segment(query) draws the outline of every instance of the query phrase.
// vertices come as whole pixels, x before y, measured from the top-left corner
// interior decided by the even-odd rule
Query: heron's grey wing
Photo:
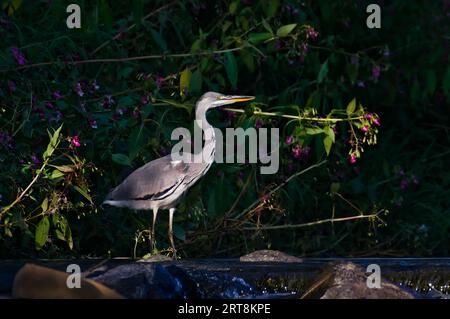
[[[166,156],[152,161],[137,169],[128,176],[122,183],[112,190],[107,199],[116,200],[124,200],[155,199],[155,200],[163,198],[174,191],[183,181],[188,171],[188,164],[179,161],[175,162],[171,160],[171,155]]]

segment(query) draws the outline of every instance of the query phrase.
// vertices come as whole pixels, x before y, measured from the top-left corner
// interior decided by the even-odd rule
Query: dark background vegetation
[[[236,256],[257,249],[272,248],[303,256],[448,256],[450,244],[449,106],[450,102],[449,31],[450,1],[376,1],[382,8],[382,29],[367,29],[366,1],[279,1],[275,0],[197,1],[8,1],[2,0],[0,20],[0,207],[0,258],[52,257],[142,256],[150,252],[147,234],[151,213],[117,209],[102,210],[99,206],[107,192],[135,168],[170,151],[172,129],[181,126],[192,127],[194,101],[205,91],[214,91],[258,96],[245,115],[213,110],[208,118],[217,127],[281,127],[280,170],[276,175],[260,175],[257,164],[214,164],[209,172],[190,192],[179,208],[175,218],[177,245],[183,257]],[[356,108],[356,116],[373,112],[380,116],[380,128],[368,120],[372,134],[378,128],[378,144],[364,147],[364,152],[352,159],[354,148],[351,127],[361,136],[363,121],[347,121],[326,127],[315,121],[287,121],[282,114],[300,114],[318,117],[333,114],[340,117],[353,97],[366,109]],[[77,2],[82,9],[82,29],[69,31],[66,26],[66,5]],[[159,249],[166,248],[167,214],[160,214],[157,231]],[[267,194],[292,175],[326,158],[328,162],[293,179],[271,195]],[[322,140],[331,134],[336,136],[328,157]],[[9,206],[36,177],[36,181],[13,206]],[[260,116],[252,111],[259,110],[278,113],[274,116]],[[133,61],[101,60],[129,57],[142,57]],[[58,145],[49,146],[48,131]],[[296,23],[292,30],[279,28]],[[63,124],[59,136],[53,132]]]

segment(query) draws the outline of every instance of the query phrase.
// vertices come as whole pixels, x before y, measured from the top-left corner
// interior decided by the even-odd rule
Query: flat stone
[[[380,288],[369,288],[367,284],[367,277],[362,268],[352,263],[351,262],[337,264],[333,268],[331,287],[326,290],[320,299],[414,299],[413,295],[403,290],[399,287],[381,278]]]
[[[240,257],[240,262],[276,262],[291,263],[295,263],[302,262],[302,259],[294,256],[289,255],[280,251],[274,250],[258,250],[246,255]]]

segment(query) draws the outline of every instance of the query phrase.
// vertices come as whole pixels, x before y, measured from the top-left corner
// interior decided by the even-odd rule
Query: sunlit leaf
[[[50,224],[49,220],[47,216],[44,216],[38,224],[36,228],[35,235],[35,245],[36,249],[41,249],[45,244],[47,240],[50,226]]]
[[[354,97],[351,102],[348,105],[346,109],[346,111],[347,115],[350,115],[354,113],[356,108],[356,100]]]
[[[84,197],[91,203],[92,203],[92,199],[90,195],[88,194],[87,190],[83,189],[80,187],[76,185],[73,185],[74,189]]]
[[[187,68],[181,73],[180,78],[180,93],[183,97],[189,90],[190,80],[192,74],[190,70],[190,69]]]
[[[289,35],[294,29],[297,25],[298,24],[288,24],[290,25],[285,25],[281,27],[277,30],[277,36],[281,37],[285,37]]]

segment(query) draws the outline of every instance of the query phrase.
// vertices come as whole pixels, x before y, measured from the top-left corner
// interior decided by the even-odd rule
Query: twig
[[[339,122],[355,120],[362,119],[365,117],[363,116],[354,117],[348,118],[327,118],[309,117],[305,117],[293,115],[282,114],[278,114],[273,112],[253,111],[253,114],[258,115],[272,116],[276,116],[293,119],[302,120],[321,122]],[[242,109],[228,108],[223,108],[224,110],[239,113],[245,113],[246,111]]]
[[[327,160],[324,160],[316,164],[312,165],[305,169],[292,175],[279,185],[268,193],[266,196],[269,197],[274,193],[276,192],[294,178],[307,172],[313,169],[321,166],[327,162]],[[261,201],[260,199],[259,199],[254,202],[234,219],[238,219],[249,211]]]
[[[352,220],[363,219],[367,219],[376,218],[381,219],[377,216],[384,210],[381,210],[376,213],[367,215],[360,215],[338,218],[331,218],[317,221],[313,222],[299,224],[283,225],[266,226],[256,227],[244,227],[241,229],[246,230],[268,230],[285,229],[300,228],[317,225],[325,223],[334,222],[339,222]]]
[[[17,71],[32,68],[53,65],[62,63],[68,65],[78,65],[94,63],[120,63],[134,61],[139,61],[152,59],[181,58],[195,56],[201,56],[219,54],[241,50],[248,46],[244,45],[243,46],[227,49],[212,51],[204,51],[193,53],[162,54],[156,55],[151,55],[139,56],[123,58],[110,58],[94,59],[90,59],[75,61],[54,61],[44,62],[26,65],[12,69],[6,69],[0,70],[0,73],[5,73],[11,71]]]
[[[21,200],[32,186],[38,179],[41,174],[48,163],[49,158],[47,158],[43,163],[36,175],[30,183],[25,189],[14,201],[14,202],[7,206],[2,209],[0,213],[0,220],[6,212],[7,212],[14,206],[19,202],[21,201]]]
[[[102,49],[104,47],[108,45],[111,41],[116,40],[120,37],[123,33],[128,32],[132,29],[136,27],[135,23],[129,27],[125,30],[121,31],[115,36],[111,39],[106,41],[90,53],[90,56],[92,56]],[[175,4],[176,4],[177,1],[173,1],[151,12],[145,16],[141,19],[141,22],[143,22],[147,19],[165,9]]]

